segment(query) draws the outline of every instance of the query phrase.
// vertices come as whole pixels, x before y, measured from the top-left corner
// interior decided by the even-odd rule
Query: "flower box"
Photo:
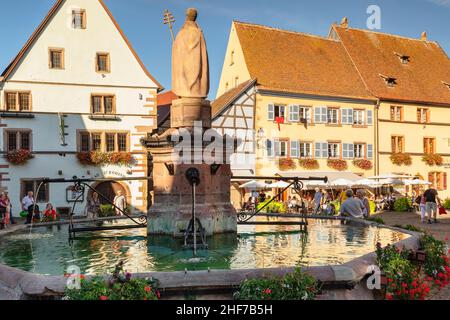
[[[299,164],[299,166],[305,169],[312,170],[319,169],[319,162],[315,159],[311,159],[305,158],[307,159],[300,159],[298,160]]]
[[[364,170],[370,170],[373,168],[373,164],[372,161],[364,159],[356,159],[352,162],[354,166]]]
[[[131,153],[127,152],[103,152],[93,151],[91,152],[81,152],[77,153],[77,157],[79,161],[82,165],[90,165],[94,166],[99,165],[113,164],[118,165],[127,165],[132,163],[133,159]]]
[[[390,156],[391,162],[395,165],[400,166],[404,165],[405,166],[410,166],[412,163],[412,159],[410,155],[405,153],[394,153]]]
[[[278,165],[280,169],[280,170],[285,171],[290,170],[294,170],[296,167],[296,165],[293,159],[287,158],[282,158],[284,159],[279,159]]]
[[[19,150],[10,151],[6,153],[6,158],[8,162],[14,165],[22,165],[26,164],[28,160],[33,158],[33,156],[31,153],[31,151],[23,149],[19,149]]]
[[[339,159],[329,159],[327,163],[328,167],[329,167],[338,171],[344,171],[348,169],[347,161]]]
[[[426,163],[429,166],[439,166],[443,164],[443,157],[439,154],[426,154],[422,157],[422,161]]]

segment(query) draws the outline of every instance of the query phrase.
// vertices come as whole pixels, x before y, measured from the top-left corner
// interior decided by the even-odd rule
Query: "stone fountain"
[[[153,183],[154,189],[153,204],[148,213],[148,234],[167,234],[177,236],[182,236],[193,216],[193,210],[206,235],[237,231],[236,212],[230,201],[230,187],[231,171],[229,162],[230,146],[225,141],[226,137],[216,137],[205,142],[204,135],[207,131],[211,132],[211,104],[206,98],[209,92],[209,67],[207,49],[203,34],[196,22],[197,10],[190,8],[187,12],[186,20],[173,45],[172,60],[172,91],[180,98],[172,102],[171,111],[171,128],[159,135],[155,134],[145,142],[153,160]],[[222,162],[211,162],[202,156],[210,144],[219,140],[224,147],[216,148],[214,152],[215,159],[222,158]],[[195,188],[187,175],[193,173],[198,175],[195,179]],[[185,146],[180,154],[180,135]],[[191,154],[191,159],[185,159],[187,154]]]

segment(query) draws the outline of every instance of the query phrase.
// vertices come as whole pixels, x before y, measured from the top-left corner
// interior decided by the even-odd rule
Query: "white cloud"
[[[450,0],[428,0],[428,1],[440,6],[443,6],[450,7]]]

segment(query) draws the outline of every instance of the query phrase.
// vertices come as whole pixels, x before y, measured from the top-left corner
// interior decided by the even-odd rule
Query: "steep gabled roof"
[[[345,28],[334,25],[332,29],[342,43],[351,59],[361,76],[368,90],[376,97],[384,100],[405,101],[424,103],[433,103],[450,105],[450,91],[445,84],[450,82],[450,60],[442,48],[435,42],[370,31],[350,28]],[[396,84],[390,86],[386,85],[386,77],[395,79]]]
[[[211,109],[212,107],[211,113],[213,119],[218,116],[232,103],[244,92],[250,87],[256,83],[256,80],[250,79],[229,90],[220,96],[211,103]]]
[[[246,64],[251,78],[257,79],[258,87],[262,89],[317,95],[367,99],[374,99],[366,89],[359,75],[343,47],[341,42],[328,38],[301,33],[282,30],[264,26],[245,23],[235,21],[234,25],[243,51]]]
[[[51,20],[58,11],[63,4],[65,0],[57,0],[44,19],[30,37],[25,44],[18,54],[3,72],[0,78],[1,81],[6,81],[9,76],[20,62],[28,50],[46,27]],[[104,9],[110,18],[132,53],[143,70],[146,75],[158,86],[158,90],[160,91],[164,89],[160,83],[152,76],[132,46],[130,42],[103,0],[97,0],[101,5]]]

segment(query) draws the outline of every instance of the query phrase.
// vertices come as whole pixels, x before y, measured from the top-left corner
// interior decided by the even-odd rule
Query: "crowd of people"
[[[288,196],[284,204],[288,213],[297,213],[304,209],[307,213],[348,216],[359,218],[367,218],[371,215],[371,210],[376,212],[387,211],[393,211],[395,201],[400,197],[394,193],[389,192],[388,194],[378,196],[363,189],[352,190],[348,189],[336,194],[319,188],[316,188],[313,192],[309,191],[305,191],[300,195]],[[427,190],[419,194],[413,191],[411,196],[407,195],[404,197],[410,199],[407,210],[413,212],[420,212],[420,215],[422,223],[438,223],[438,214],[439,210],[445,211],[442,206],[442,202],[438,195],[437,189],[429,188]],[[258,203],[261,203],[269,199],[264,192],[260,192],[249,197],[242,207],[243,211],[251,211],[255,209]],[[371,209],[370,202],[374,203],[375,207]],[[339,203],[339,210],[335,209]],[[428,219],[425,218],[428,214]]]
[[[38,204],[36,203],[33,191],[29,191],[22,199],[20,208],[23,214],[26,218],[25,224],[29,224],[33,222],[37,222],[44,221],[49,222],[57,220],[59,215],[54,207],[51,203],[47,203],[44,211],[41,212]],[[16,224],[12,211],[13,211],[13,206],[7,191],[0,194],[0,215],[1,219],[0,224],[0,228],[5,228],[13,224]],[[87,201],[85,209],[85,216],[92,219],[97,218],[101,208],[101,204],[98,193],[94,192],[92,195]],[[126,198],[120,190],[119,190],[113,200],[115,213],[118,217],[123,214],[127,207],[127,203]]]

